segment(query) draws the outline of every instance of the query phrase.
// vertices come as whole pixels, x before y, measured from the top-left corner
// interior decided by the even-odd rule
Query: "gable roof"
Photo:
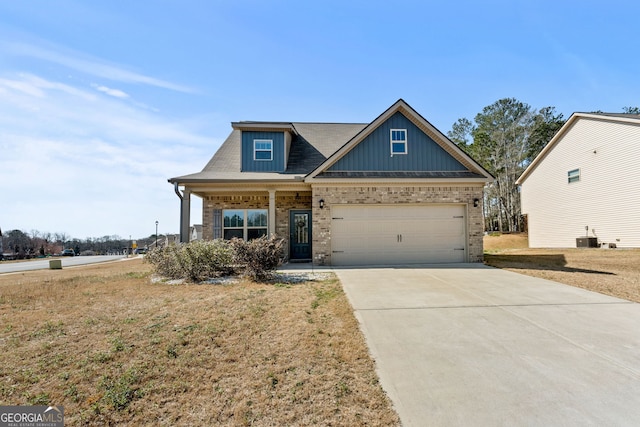
[[[333,165],[345,156],[375,130],[396,113],[401,113],[442,148],[450,155],[469,170],[463,173],[444,173],[424,172],[420,173],[410,172],[402,173],[398,172],[378,173],[379,177],[398,178],[478,178],[489,181],[493,181],[493,176],[466,153],[451,141],[443,134],[402,99],[400,99],[364,128],[350,140],[332,154],[328,159],[309,174],[305,181],[311,180],[323,177],[357,177],[351,173],[342,175],[326,171]],[[368,177],[375,177],[369,173]]]
[[[225,182],[250,181],[258,180],[273,181],[302,181],[306,175],[320,164],[342,144],[350,139],[362,129],[366,124],[338,123],[308,123],[294,122],[290,123],[272,122],[238,122],[232,124],[233,130],[214,155],[200,172],[169,179],[170,183]],[[292,133],[292,139],[286,171],[281,173],[267,172],[241,172],[241,135],[242,129],[261,130],[286,130]]]
[[[323,173],[323,178],[464,178],[476,180],[491,181],[494,177],[407,104],[404,100],[400,99],[371,123],[316,123],[294,122],[265,122],[251,121],[233,122],[231,133],[200,172],[168,179],[170,183],[187,184],[194,183],[222,183],[259,181],[280,182],[299,182],[314,180],[318,174]],[[412,172],[374,173],[345,175],[345,173],[327,172],[328,168],[345,155],[396,112],[400,112],[464,166],[468,171],[446,172]],[[290,133],[292,137],[286,170],[282,172],[243,172],[241,165],[242,130],[261,131],[285,131]]]
[[[313,123],[294,123],[293,125],[296,129],[299,136],[292,141],[286,173],[301,173],[306,175],[327,159],[341,144],[350,139],[367,125],[363,124]]]
[[[636,125],[640,125],[640,115],[633,114],[611,113],[593,113],[575,112],[570,117],[541,151],[516,181],[516,185],[521,185],[539,164],[542,162],[555,146],[574,125],[578,121],[582,119],[601,120],[613,122],[621,124]]]

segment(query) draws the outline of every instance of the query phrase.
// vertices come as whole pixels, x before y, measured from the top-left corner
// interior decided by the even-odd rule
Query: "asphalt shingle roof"
[[[245,121],[232,123],[233,131],[206,165],[201,172],[170,179],[171,183],[198,183],[267,182],[304,181],[315,177],[334,178],[449,178],[478,179],[489,181],[493,179],[490,173],[449,140],[407,104],[401,98],[371,123],[315,123],[293,122],[265,122]],[[319,169],[325,164],[325,169],[363,140],[371,131],[379,126],[396,112],[400,112],[426,133],[439,142],[445,150],[469,170],[465,171],[447,172],[383,172],[377,171],[337,173]],[[241,145],[242,130],[290,132],[291,137],[286,170],[280,173],[274,172],[242,172]]]
[[[299,180],[303,176],[311,172],[321,164],[332,154],[365,128],[368,124],[334,123],[291,123],[298,134],[293,136],[286,171],[282,173],[241,172],[241,130],[234,129],[201,172],[170,179],[173,183],[177,181],[183,182],[205,180],[210,181],[247,181],[258,180],[281,181]]]

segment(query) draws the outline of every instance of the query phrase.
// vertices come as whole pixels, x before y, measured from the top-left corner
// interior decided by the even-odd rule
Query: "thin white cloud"
[[[179,122],[149,112],[148,108],[143,109],[133,105],[125,105],[117,99],[98,97],[94,93],[65,84],[48,80],[31,74],[22,74],[12,78],[0,78],[0,89],[6,92],[0,107],[0,123],[5,121],[8,129],[16,128],[16,122],[26,122],[29,133],[40,131],[49,137],[60,132],[67,134],[71,133],[85,135],[104,134],[114,141],[157,141],[200,145],[209,140],[191,132]],[[36,115],[41,119],[38,123],[49,123],[46,127],[32,126]]]
[[[31,82],[25,81],[5,79],[0,79],[0,86],[5,94],[8,91],[13,91],[20,92],[27,95],[34,97],[40,98],[44,97],[44,91],[36,85],[32,84]]]
[[[0,78],[0,204],[2,208],[2,228],[66,232],[77,238],[107,234],[131,235],[135,238],[151,234],[155,220],[161,221],[161,232],[174,232],[178,229],[179,201],[166,179],[200,170],[221,142],[212,139],[202,129],[202,119],[179,121],[169,116],[152,112],[131,102],[123,103],[120,97],[96,95],[97,88],[79,88],[31,74],[4,75]],[[197,198],[193,198],[192,212],[197,217],[200,213]],[[6,185],[16,181],[20,185]]]
[[[193,89],[186,86],[173,83],[128,70],[121,66],[107,63],[106,61],[43,41],[44,48],[33,44],[21,42],[0,41],[0,50],[8,54],[38,59],[55,63],[94,76],[125,83],[143,84],[185,93],[195,93]]]
[[[15,95],[21,94],[36,98],[47,98],[47,90],[51,90],[82,98],[86,100],[92,100],[96,98],[93,94],[63,83],[50,81],[28,73],[22,73],[13,78],[0,78],[0,89],[5,93],[11,93]]]
[[[106,94],[114,97],[124,99],[129,98],[129,95],[123,91],[117,89],[113,89],[105,86],[94,84],[92,84],[92,88],[93,87],[97,90]]]

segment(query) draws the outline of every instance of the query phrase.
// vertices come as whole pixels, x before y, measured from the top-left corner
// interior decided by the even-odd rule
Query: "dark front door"
[[[290,259],[293,260],[311,259],[311,210],[292,210],[290,213]]]

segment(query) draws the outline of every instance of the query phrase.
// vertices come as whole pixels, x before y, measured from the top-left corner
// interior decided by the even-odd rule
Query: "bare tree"
[[[473,123],[466,119],[459,119],[453,126],[448,135],[453,142],[460,146],[466,151],[495,177],[495,181],[486,187],[484,209],[486,230],[517,231],[522,230],[520,194],[515,182],[527,166],[563,124],[562,115],[556,115],[554,107],[546,107],[539,111],[535,111],[527,104],[512,98],[504,98],[486,107],[475,118]]]

